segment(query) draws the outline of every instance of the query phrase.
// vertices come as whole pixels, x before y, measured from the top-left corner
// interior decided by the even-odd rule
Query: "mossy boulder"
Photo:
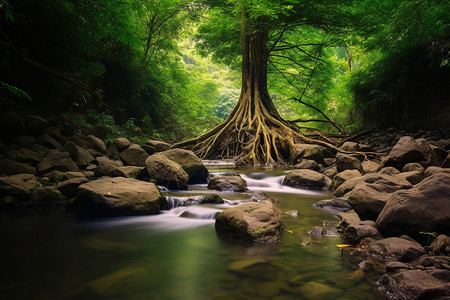
[[[171,160],[179,164],[183,169],[189,176],[189,183],[191,184],[202,183],[206,183],[209,173],[207,169],[202,162],[201,159],[196,156],[192,151],[181,149],[171,149],[160,153],[165,156]]]

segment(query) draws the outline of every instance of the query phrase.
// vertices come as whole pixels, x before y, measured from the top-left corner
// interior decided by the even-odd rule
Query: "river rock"
[[[57,170],[62,172],[71,171],[79,171],[76,165],[67,152],[61,152],[55,149],[54,150],[50,150],[40,163],[38,165],[38,171],[40,174],[44,174],[54,170]]]
[[[103,178],[80,185],[77,196],[71,207],[84,216],[115,216],[138,215],[158,214],[160,210],[160,206],[165,204],[165,199],[161,194],[157,186],[151,183],[129,178],[115,177],[117,178]]]
[[[430,248],[432,252],[436,255],[440,255],[441,254],[446,255],[450,254],[450,237],[446,235],[442,234],[438,236],[437,236],[435,240],[431,243]]]
[[[28,115],[23,118],[23,121],[25,125],[27,133],[34,136],[38,136],[42,134],[49,125],[49,122],[43,118],[38,116],[32,115]]]
[[[131,146],[131,143],[127,138],[123,137],[119,137],[114,140],[113,143],[117,148],[118,151],[120,152],[125,150]]]
[[[193,184],[202,183],[206,183],[209,173],[207,169],[202,162],[201,159],[196,156],[192,151],[181,149],[171,149],[160,153],[165,156],[171,160],[179,164],[183,169],[189,176],[189,183]]]
[[[124,166],[122,167],[118,167],[112,170],[110,174],[115,177],[124,177],[137,179],[140,175],[145,169],[144,167],[128,166]]]
[[[429,177],[434,174],[443,172],[450,173],[450,169],[448,168],[444,168],[433,166],[431,166],[425,169],[427,170],[424,171],[424,175],[425,177]]]
[[[406,172],[417,171],[423,174],[425,169],[424,168],[423,166],[418,163],[408,163],[403,167],[402,172]]]
[[[348,141],[344,143],[340,148],[345,151],[359,151],[360,149],[360,148],[359,144],[355,142]]]
[[[394,192],[401,189],[408,189],[412,187],[412,184],[405,180],[397,177],[384,174],[374,173],[376,174],[367,174],[363,176],[350,179],[346,181],[338,187],[334,193],[334,196],[341,197],[352,190],[357,184],[362,183],[371,183],[373,188],[379,191],[390,193]]]
[[[145,167],[146,163],[146,160],[149,156],[139,145],[135,144],[133,144],[125,150],[120,153],[120,157],[122,161],[123,161],[125,165],[132,166]]]
[[[173,197],[167,198],[167,199],[169,206],[167,209],[174,208],[172,207],[185,206],[197,205],[208,204],[222,204],[225,202],[224,201],[219,195],[210,193],[211,194],[205,194],[196,196],[186,197]]]
[[[85,178],[73,178],[63,181],[61,181],[56,187],[62,194],[68,198],[72,198],[76,196],[78,189],[78,187],[82,184],[89,182],[89,180]]]
[[[376,173],[388,175],[396,175],[400,173],[401,172],[397,169],[393,167],[385,167],[381,169]]]
[[[64,197],[62,193],[54,187],[49,186],[45,187],[39,188],[34,189],[30,197],[30,203],[35,206],[49,208],[62,205],[65,203]]]
[[[323,237],[326,233],[326,231],[323,227],[319,226],[315,226],[310,230],[308,232],[309,235],[314,238],[319,238]]]
[[[338,153],[336,156],[336,165],[338,173],[342,172],[349,169],[352,170],[354,169],[360,171],[358,172],[363,173],[364,171],[360,160],[357,158],[348,154]]]
[[[357,225],[361,223],[361,221],[359,217],[356,213],[352,212],[341,212],[337,214],[336,215],[337,219],[338,217],[339,223],[338,225],[341,230],[345,230],[348,226],[355,225]]]
[[[310,144],[294,144],[293,153],[291,159],[292,163],[295,164],[302,159],[308,159],[313,160],[317,163],[319,164],[326,165],[323,153],[321,149],[318,145]]]
[[[188,175],[179,164],[171,160],[164,155],[158,153],[150,156],[146,159],[145,164],[146,169],[150,177],[154,179],[157,183],[157,184],[166,186],[170,189],[187,189],[188,185]]]
[[[392,299],[412,300],[416,299],[439,300],[450,299],[450,284],[446,281],[441,280],[429,274],[429,271],[417,270],[405,270],[395,274],[384,274],[377,282],[379,289],[388,295]]]
[[[391,194],[392,193],[380,191],[373,184],[365,183],[360,183],[354,188],[350,194],[348,199],[349,203],[362,220],[376,220],[379,214],[382,210]]]
[[[418,258],[426,253],[424,248],[417,242],[401,238],[395,237],[388,238],[377,241],[370,243],[366,251],[367,254],[374,255],[387,260],[397,260],[403,262],[409,262],[414,260]]]
[[[36,175],[36,169],[33,167],[27,164],[22,163],[11,160],[9,159],[3,158],[1,159],[0,160],[0,175],[5,175],[26,174],[31,174]]]
[[[0,116],[0,132],[2,137],[9,136],[14,136],[22,134],[26,133],[25,132],[25,125],[22,119],[16,112],[10,111],[9,112],[3,113]]]
[[[73,135],[69,137],[69,140],[74,142],[76,145],[86,149],[90,147],[91,147],[91,145],[88,141],[85,135],[80,132],[78,132]]]
[[[118,166],[115,161],[112,160],[104,156],[101,156],[96,158],[96,162],[98,163],[98,168],[97,166],[94,170],[94,175],[97,177],[108,176],[112,176],[112,174],[118,167]]]
[[[352,178],[359,177],[363,176],[362,175],[359,170],[353,169],[347,169],[337,174],[333,177],[332,184],[333,189],[334,189],[338,188],[341,184],[348,180]]]
[[[109,132],[108,128],[105,127],[105,126],[98,124],[92,129],[91,134],[101,139],[101,140],[105,140],[108,136]]]
[[[108,157],[114,160],[120,160],[120,154],[115,144],[113,143],[111,143],[107,148],[105,153],[107,157]]]
[[[294,170],[289,173],[284,179],[282,183],[284,185],[293,187],[298,188],[321,189],[326,189],[330,187],[332,180],[328,177],[322,174],[312,170],[304,169],[302,170]]]
[[[90,147],[99,152],[103,154],[106,152],[106,145],[103,140],[93,135],[88,135],[86,138],[87,141],[90,145]]]
[[[52,137],[48,135],[41,135],[34,140],[35,143],[43,146],[49,149],[56,149],[60,150],[62,149],[62,145],[55,139]]]
[[[275,205],[270,202],[248,202],[229,208],[218,214],[215,222],[216,230],[221,236],[234,241],[246,243],[271,244],[279,241],[284,224],[283,221],[282,213]]]
[[[374,161],[368,160],[366,160],[361,163],[362,165],[363,170],[365,174],[370,173],[375,173],[379,165],[380,164]]]
[[[349,203],[347,198],[336,198],[332,199],[327,199],[321,200],[315,203],[314,202],[314,206],[320,208],[334,211],[339,212],[344,212],[352,209],[351,205]]]
[[[300,163],[297,164],[293,167],[296,169],[308,169],[316,171],[319,171],[320,169],[319,165],[314,160],[306,159],[302,159]]]
[[[377,239],[381,239],[382,237],[380,233],[374,225],[375,224],[354,224],[349,226],[345,229],[345,230],[342,235],[342,238],[345,243],[347,243],[355,245],[359,244],[363,239],[368,238]]]
[[[0,176],[0,195],[4,196],[8,195],[18,199],[27,200],[31,194],[34,189],[40,186],[35,175],[29,174],[16,174],[18,175],[4,176]]]
[[[147,140],[144,145],[147,145],[155,149],[155,152],[160,152],[165,151],[170,149],[171,145],[165,142],[157,140]]]
[[[403,172],[396,175],[396,177],[401,178],[406,180],[412,184],[415,185],[422,181],[424,178],[424,174],[418,171],[411,171],[409,172]]]
[[[243,192],[247,190],[247,182],[240,176],[216,176],[212,178],[211,178],[208,184],[208,189],[210,189],[228,192]]]
[[[378,228],[384,236],[398,236],[404,233],[418,239],[419,232],[450,232],[450,173],[441,172],[433,175],[425,179],[413,188],[408,190],[401,190],[393,194],[388,200],[384,208],[381,212],[376,222]]]
[[[337,288],[332,287],[320,282],[313,281],[309,281],[301,286],[298,290],[301,295],[301,299],[309,300],[324,299],[336,299],[344,292]]]

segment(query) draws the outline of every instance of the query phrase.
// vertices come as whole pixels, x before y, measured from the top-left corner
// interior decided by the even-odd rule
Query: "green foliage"
[[[0,81],[0,90],[7,90],[11,95],[20,99],[25,99],[29,101],[33,101],[32,100],[28,93],[19,88],[15,86],[13,86],[4,82]]]

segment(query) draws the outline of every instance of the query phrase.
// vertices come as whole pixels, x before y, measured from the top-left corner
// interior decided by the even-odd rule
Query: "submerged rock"
[[[271,244],[279,241],[284,224],[281,211],[276,206],[270,202],[247,202],[227,209],[217,215],[215,224],[217,233],[230,241],[246,243]]]
[[[313,204],[316,207],[324,209],[332,210],[338,212],[344,212],[352,209],[352,208],[349,203],[347,198],[336,198],[334,199],[327,199],[321,200]]]
[[[164,205],[165,199],[161,194],[157,186],[152,183],[140,181],[135,179],[127,178],[118,177],[114,178],[103,178],[80,185],[77,196],[71,207],[84,216],[97,216],[101,217],[108,216],[116,216],[139,215],[155,214],[159,213],[161,205]]]

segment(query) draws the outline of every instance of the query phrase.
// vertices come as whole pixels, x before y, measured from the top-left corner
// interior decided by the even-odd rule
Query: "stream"
[[[224,243],[217,237],[214,226],[214,216],[225,208],[250,200],[250,193],[213,192],[218,194],[225,200],[225,204],[184,206],[181,198],[210,192],[205,185],[193,185],[186,191],[165,191],[172,208],[154,216],[127,217],[91,220],[78,220],[71,212],[62,211],[0,214],[0,268],[0,294],[2,299],[229,299],[273,299],[277,300],[300,299],[365,299],[385,299],[374,285],[380,274],[355,270],[354,267],[360,260],[350,254],[350,250],[342,251],[336,246],[342,242],[339,236],[331,234],[319,239],[311,239],[307,232],[315,226],[322,226],[333,232],[337,223],[334,213],[313,207],[313,203],[330,197],[328,193],[284,187],[280,184],[285,174],[283,170],[237,170],[247,182],[250,191],[261,191],[280,201],[279,206],[282,210],[299,210],[299,217],[284,214],[285,228],[279,244],[274,246],[256,246],[246,247]],[[212,174],[229,170],[209,167]]]

